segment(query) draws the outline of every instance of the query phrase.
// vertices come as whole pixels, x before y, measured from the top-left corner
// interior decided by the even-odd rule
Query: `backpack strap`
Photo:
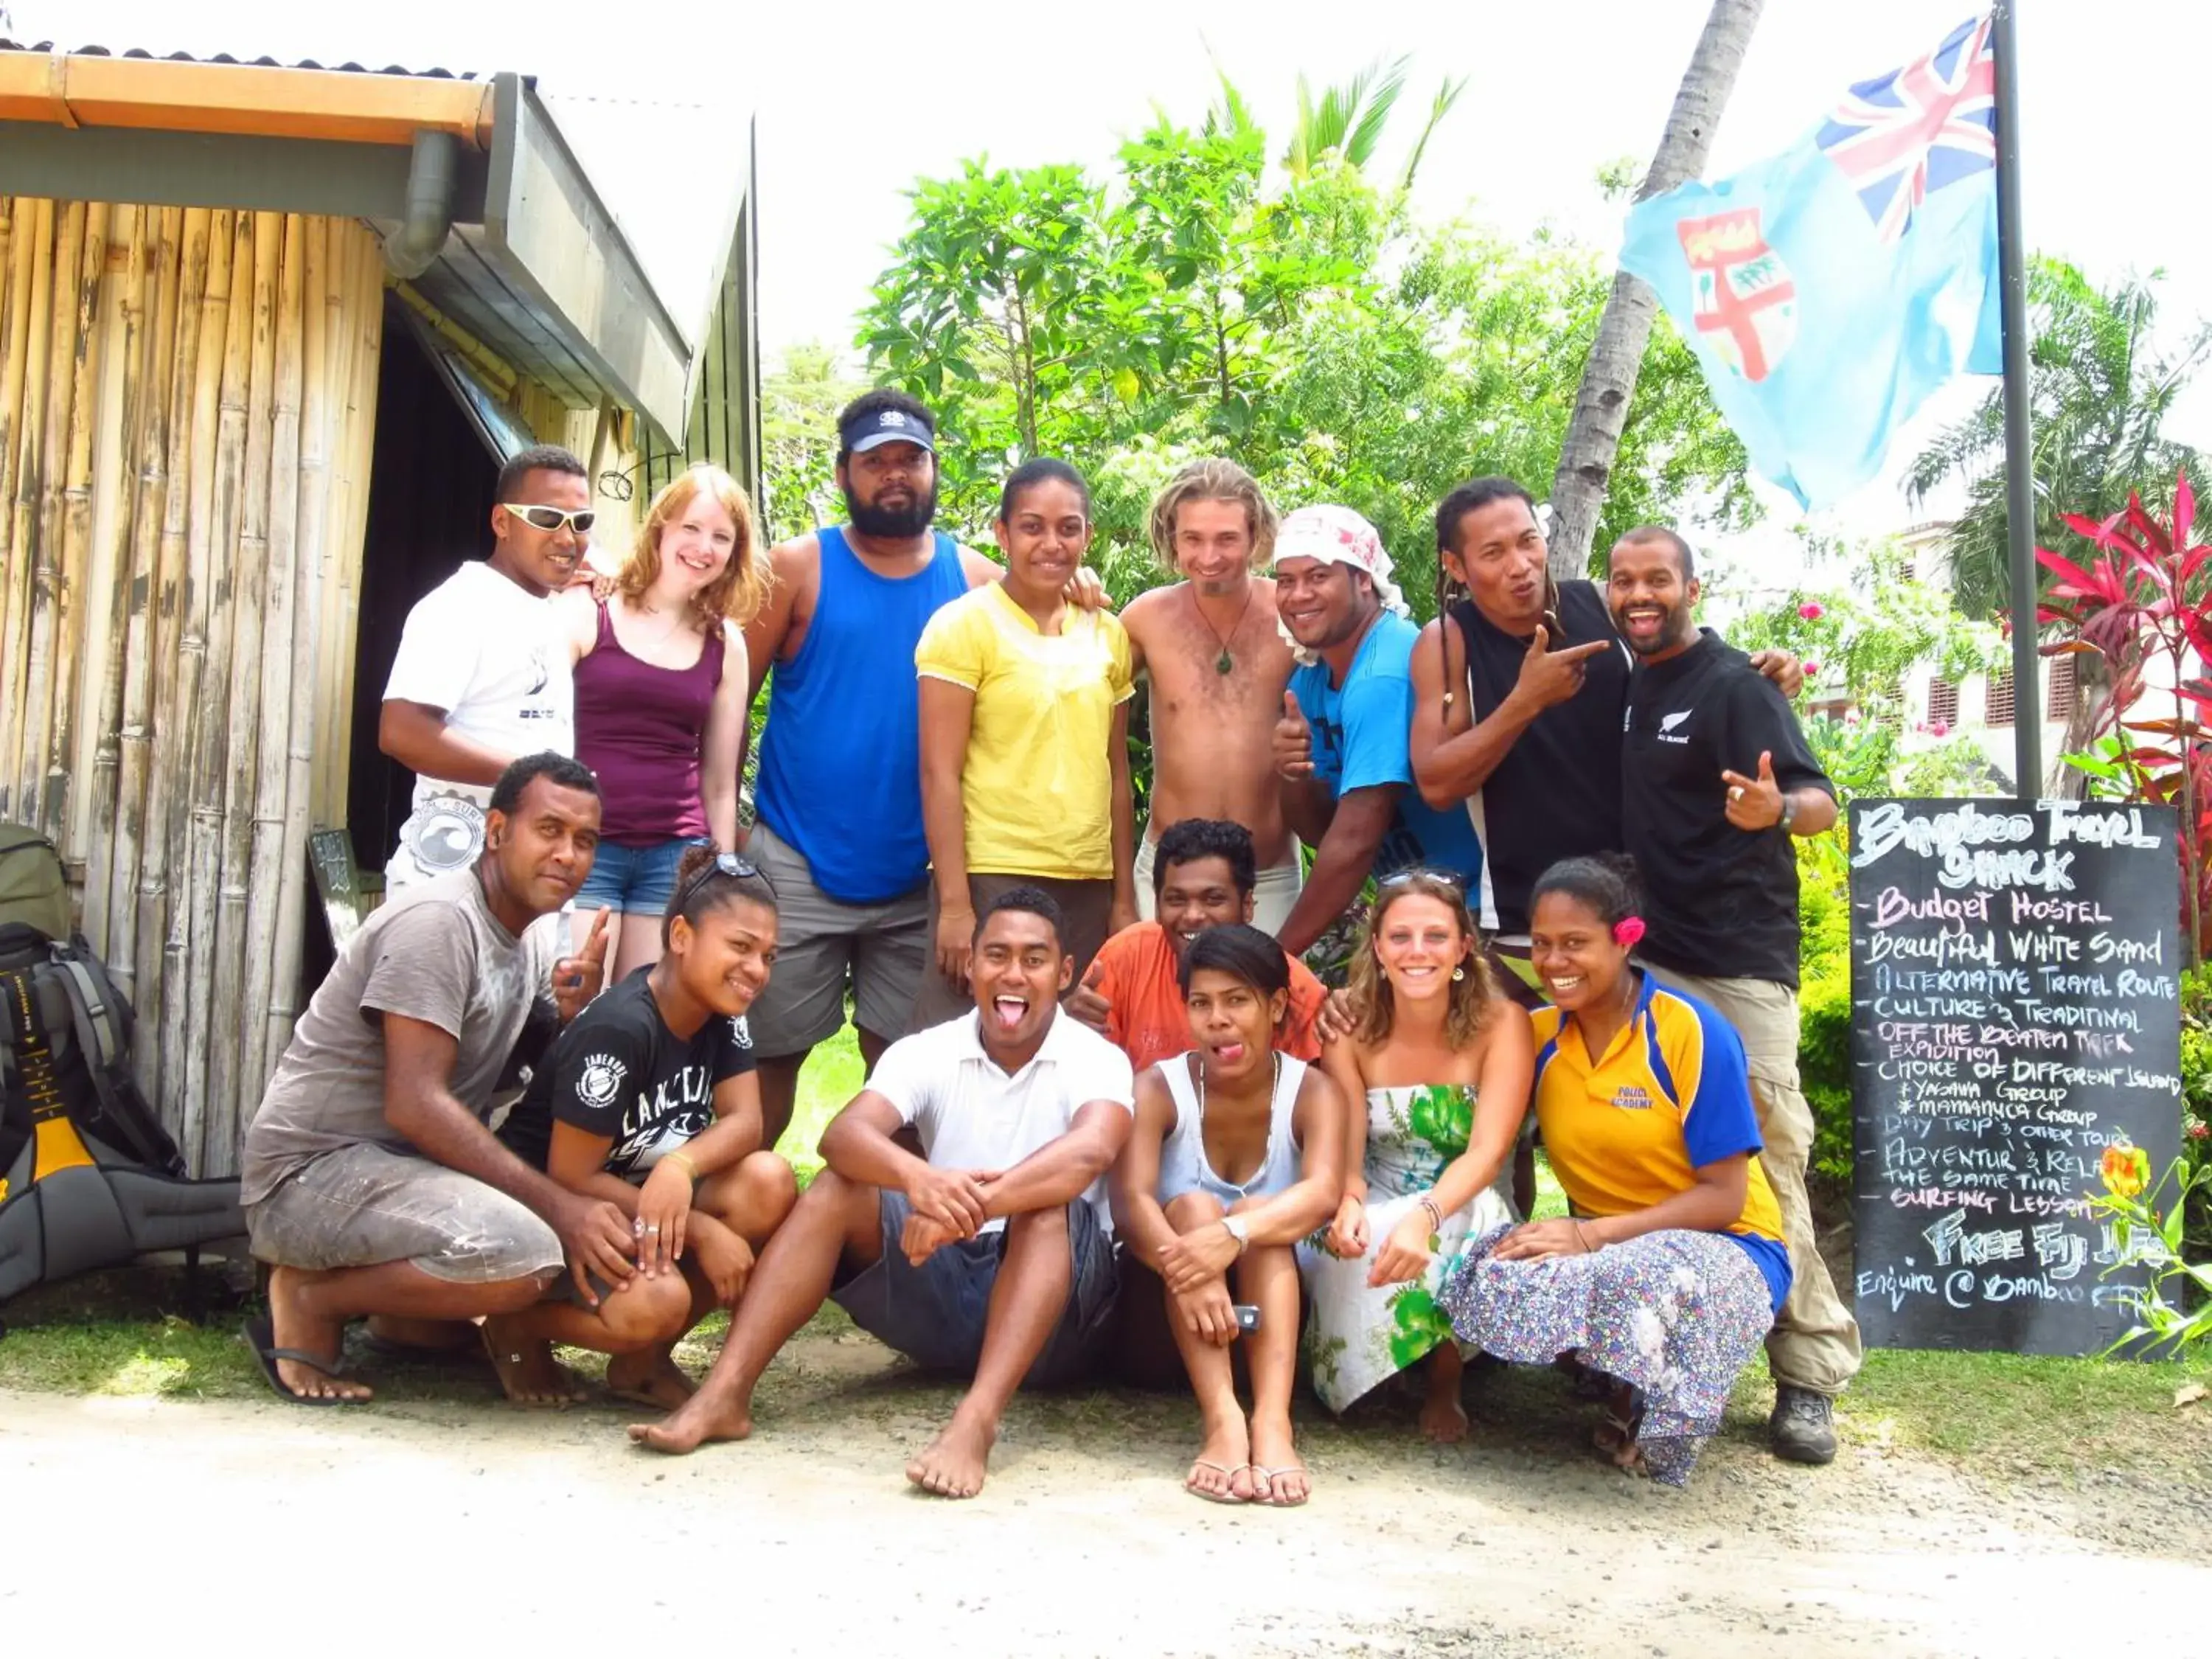
[[[106,988],[106,975],[91,973],[84,959],[74,951],[55,951],[55,962],[68,977],[69,1002],[77,1039],[86,1060],[101,1087],[103,1105],[113,1106],[107,1094],[106,1076],[121,1050],[112,1006],[101,992]]]
[[[175,1174],[182,1172],[184,1162],[134,1086],[126,1090],[117,1079],[126,1046],[118,1018],[122,1002],[98,960],[84,951],[58,945],[53,947],[52,962],[61,970],[76,1041],[108,1125],[132,1140],[128,1150],[149,1166]]]

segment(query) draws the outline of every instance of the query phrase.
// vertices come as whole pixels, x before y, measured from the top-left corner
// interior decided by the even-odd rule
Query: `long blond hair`
[[[730,473],[718,466],[701,463],[669,482],[653,499],[635,542],[615,579],[617,591],[629,601],[640,601],[660,572],[659,544],[666,526],[680,518],[701,493],[708,493],[732,519],[736,533],[730,559],[723,572],[689,599],[688,619],[703,633],[711,635],[726,621],[744,627],[757,612],[765,600],[768,586],[749,496]]]
[[[1219,501],[1243,507],[1252,545],[1252,569],[1263,571],[1271,560],[1279,518],[1255,478],[1242,467],[1226,459],[1209,458],[1191,462],[1178,471],[1156,498],[1149,513],[1148,534],[1156,556],[1170,573],[1177,569],[1174,544],[1176,516],[1182,504],[1189,501]]]
[[[1357,1014],[1353,1036],[1363,1046],[1371,1048],[1389,1040],[1395,1019],[1393,992],[1373,946],[1392,906],[1408,896],[1430,896],[1448,907],[1465,941],[1474,948],[1462,964],[1465,976],[1449,981],[1446,1029],[1447,1040],[1455,1049],[1471,1044],[1501,999],[1495,976],[1479,948],[1479,937],[1462,890],[1456,883],[1430,872],[1414,869],[1385,879],[1349,965],[1347,994]]]

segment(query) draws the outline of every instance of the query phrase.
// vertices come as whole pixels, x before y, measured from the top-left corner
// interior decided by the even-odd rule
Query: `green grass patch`
[[[2024,1357],[2005,1353],[1872,1351],[1838,1409],[1838,1424],[1853,1440],[1937,1452],[2003,1473],[2028,1474],[2150,1462],[2212,1472],[2212,1401],[2176,1407],[2176,1392],[2191,1382],[2212,1383],[2209,1364]]]
[[[866,1071],[858,1047],[856,1030],[848,1021],[835,1036],[812,1050],[800,1073],[792,1120],[776,1148],[791,1164],[803,1186],[822,1167],[817,1148],[821,1134],[831,1118],[855,1097],[865,1081]]]

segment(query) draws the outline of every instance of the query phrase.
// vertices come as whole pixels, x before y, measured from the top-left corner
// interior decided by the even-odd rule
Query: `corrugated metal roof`
[[[27,42],[0,37],[0,50],[47,55],[58,52],[71,55],[137,58],[144,60],[323,70],[420,78],[475,81],[483,78],[488,71],[452,70],[437,66],[418,69],[396,64],[375,68],[356,62],[324,63],[310,58],[288,62],[268,56],[241,58],[228,53],[196,54],[182,52],[160,53],[140,47],[117,48],[94,43],[65,47],[52,41]]]

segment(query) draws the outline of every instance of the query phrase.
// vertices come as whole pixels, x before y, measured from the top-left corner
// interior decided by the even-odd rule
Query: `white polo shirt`
[[[988,1056],[980,1041],[980,1016],[973,1012],[902,1038],[883,1054],[866,1086],[892,1103],[903,1122],[915,1127],[928,1163],[940,1167],[1000,1170],[1008,1170],[1068,1131],[1078,1111],[1093,1101],[1108,1101],[1133,1112],[1134,1078],[1124,1052],[1056,1008],[1042,1043],[1033,1059],[1010,1076]],[[1106,1185],[1103,1176],[1085,1194],[1106,1232],[1113,1230]],[[1004,1225],[1001,1218],[986,1224],[987,1233]]]

